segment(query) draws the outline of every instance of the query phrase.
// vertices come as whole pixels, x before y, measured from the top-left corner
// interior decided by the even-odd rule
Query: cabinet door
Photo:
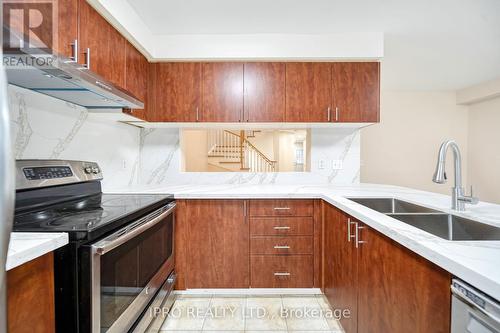
[[[179,63],[156,63],[153,75],[156,75],[155,86],[156,103],[155,112],[156,121],[167,122],[195,122],[200,120],[201,114],[201,63]]]
[[[58,18],[57,45],[54,51],[61,55],[69,58],[74,56],[72,45],[77,38],[78,40],[78,0],[59,0],[57,3]]]
[[[246,205],[244,200],[186,200],[185,209],[189,217],[187,235],[187,259],[186,288],[249,288],[249,226],[245,211]]]
[[[8,333],[15,333],[30,332],[51,333],[55,332],[55,315],[54,292],[54,264],[53,253],[51,252],[38,258],[32,260],[7,272],[7,301]]]
[[[360,239],[366,243],[360,244],[359,265],[359,293],[358,316],[359,333],[366,333],[407,332],[411,327],[411,332],[420,333],[428,332],[441,333],[450,333],[450,308],[451,296],[450,291],[451,277],[449,273],[365,225],[360,231]]]
[[[331,70],[330,63],[286,63],[286,122],[326,122],[329,120],[328,113],[328,109],[331,105]]]
[[[342,318],[341,323],[346,333],[350,333],[357,332],[357,307],[358,285],[357,277],[358,275],[358,257],[356,249],[353,242],[348,237],[349,217],[341,211],[328,204],[325,203],[324,219],[324,293],[333,308],[342,310],[346,309],[350,311],[349,317]]]
[[[86,0],[79,0],[79,39],[80,43],[79,50],[80,63],[85,63],[87,47],[90,49],[90,70],[111,82],[121,87],[125,86],[126,41],[124,37],[118,32],[96,11],[88,4]]]
[[[379,122],[379,106],[380,90],[379,88],[380,64],[376,62],[364,63],[358,63],[340,62],[338,63],[332,63],[333,109],[331,113],[339,117],[333,117],[333,121],[346,122]]]
[[[148,103],[148,94],[147,90],[148,84],[148,61],[134,46],[127,41],[126,44],[126,59],[125,82],[125,89],[134,95],[135,97],[144,102],[144,108],[130,111],[131,114],[139,118],[146,120]]]
[[[244,119],[248,122],[283,122],[285,117],[285,63],[245,63],[244,68]]]
[[[204,63],[202,66],[203,84],[202,97],[203,101],[202,116],[202,121],[207,122],[237,122],[242,121],[243,111],[243,63],[217,63]]]

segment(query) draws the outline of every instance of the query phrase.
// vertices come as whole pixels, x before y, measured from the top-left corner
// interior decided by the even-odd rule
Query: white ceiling
[[[361,32],[384,32],[385,52],[382,71],[382,81],[384,89],[419,90],[455,90],[500,77],[500,0],[245,0],[127,0],[139,17],[154,35],[203,34],[258,34],[262,33],[297,34],[327,34]]]

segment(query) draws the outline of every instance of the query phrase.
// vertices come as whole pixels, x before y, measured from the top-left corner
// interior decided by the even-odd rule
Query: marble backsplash
[[[8,91],[11,117],[14,149],[16,159],[71,159],[97,161],[103,170],[104,176],[103,187],[105,191],[130,187],[157,187],[166,185],[193,184],[336,184],[359,183],[360,163],[360,137],[359,130],[351,129],[313,129],[311,133],[311,172],[299,173],[189,173],[180,171],[181,157],[179,129],[143,129],[111,120],[97,113],[89,113],[85,108],[10,85]],[[342,160],[344,167],[340,170],[332,170],[330,160]],[[324,168],[319,168],[319,160],[325,160]]]

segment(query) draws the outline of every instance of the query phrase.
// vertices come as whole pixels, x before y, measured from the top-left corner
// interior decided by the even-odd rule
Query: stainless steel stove
[[[173,244],[175,201],[171,195],[140,194],[104,194],[101,189],[102,172],[95,162],[48,160],[21,160],[16,162],[16,207],[13,230],[19,232],[68,232],[71,243],[55,252],[56,322],[58,332],[153,332],[152,327],[157,327],[156,318],[152,314],[165,311],[153,311],[152,307],[168,307],[172,302],[171,291],[175,282]]]

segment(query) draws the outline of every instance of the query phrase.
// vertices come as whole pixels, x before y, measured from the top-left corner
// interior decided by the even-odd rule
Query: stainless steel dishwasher
[[[453,279],[451,288],[452,292],[452,323],[451,333],[500,333],[500,303],[464,282],[457,279]]]

